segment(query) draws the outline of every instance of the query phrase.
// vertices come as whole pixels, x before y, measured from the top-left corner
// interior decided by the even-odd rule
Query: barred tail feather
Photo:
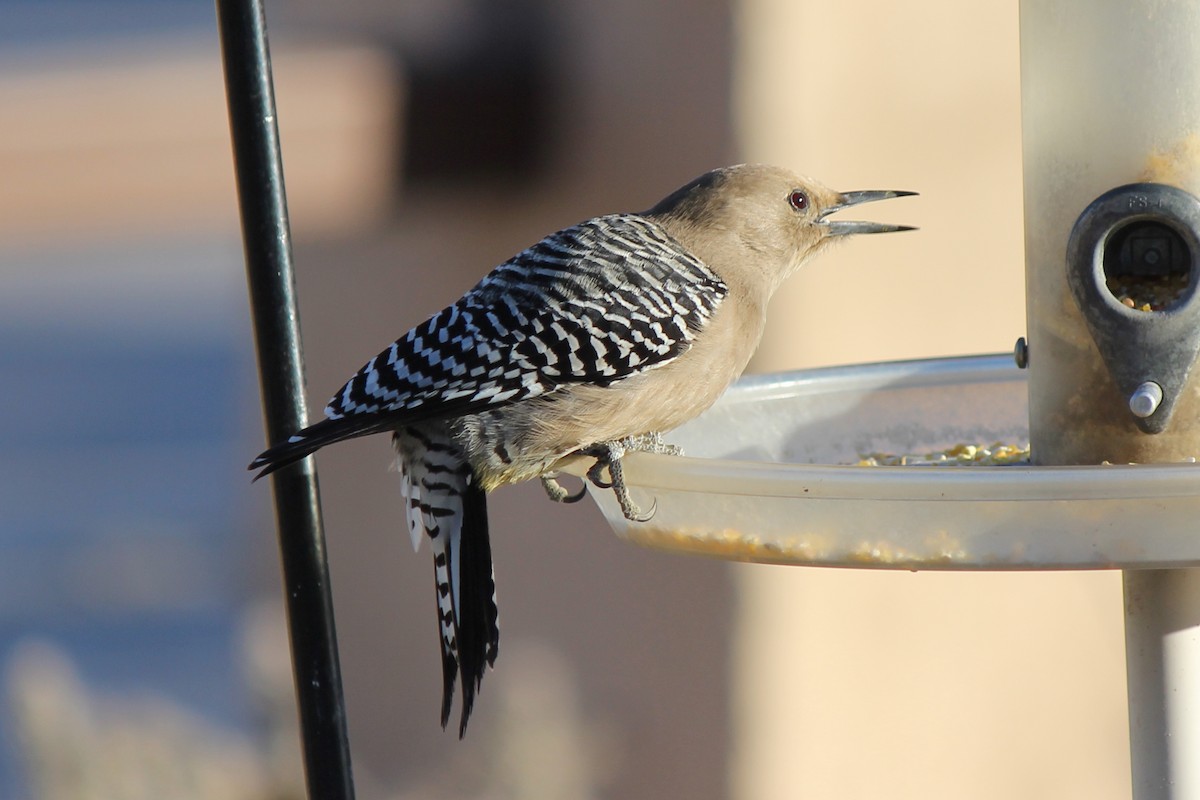
[[[462,738],[486,667],[493,664],[498,650],[498,622],[485,496],[461,450],[452,442],[444,425],[408,426],[395,434],[394,441],[404,486],[409,527],[415,543],[428,536],[433,550],[443,678],[442,727],[449,723],[455,684],[461,678],[462,698],[459,734]]]

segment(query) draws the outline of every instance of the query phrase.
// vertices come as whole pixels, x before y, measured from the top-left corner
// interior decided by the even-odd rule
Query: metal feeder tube
[[[1200,455],[1200,371],[1192,368],[1200,342],[1200,87],[1200,4],[1149,0],[1024,0],[1020,3],[1030,435],[1034,460],[1044,465],[1175,462]],[[1126,630],[1133,786],[1135,800],[1200,798],[1200,576],[1197,570],[1125,571]],[[1153,509],[1144,518],[1148,530],[1156,525]],[[1165,296],[1147,299],[1165,287]]]

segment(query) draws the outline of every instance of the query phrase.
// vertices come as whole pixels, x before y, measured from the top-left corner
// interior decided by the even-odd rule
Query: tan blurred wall
[[[741,595],[735,647],[735,726],[732,783],[735,798],[1125,798],[1129,793],[1120,574],[920,574],[750,566],[737,568]],[[784,163],[841,189],[894,188],[921,191],[922,197],[871,208],[875,217],[919,225],[920,232],[850,242],[791,280],[776,299],[758,370],[1009,350],[1024,330],[1017,3],[964,4],[943,0],[915,3],[740,0],[736,15],[735,98],[737,128],[745,160]]]

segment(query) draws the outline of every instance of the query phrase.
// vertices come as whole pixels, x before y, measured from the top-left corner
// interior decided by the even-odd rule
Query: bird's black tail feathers
[[[486,667],[494,665],[498,650],[499,630],[486,504],[486,494],[472,474],[463,494],[463,518],[459,544],[460,580],[459,584],[460,606],[457,611],[458,664],[453,657],[443,649],[443,686],[442,727],[448,724],[456,673],[461,675],[462,696],[459,738],[463,737]]]
[[[281,468],[304,458],[326,445],[383,431],[395,427],[376,417],[346,417],[335,419],[325,419],[305,428],[285,441],[271,446],[252,461],[248,466],[248,470],[260,470],[253,480],[257,480]]]
[[[442,646],[443,688],[441,722],[444,729],[449,721],[455,684],[461,676],[462,696],[459,735],[462,739],[486,668],[493,665],[498,651],[499,630],[485,492],[465,461],[457,467],[436,458],[425,469],[416,498],[429,494],[425,500],[416,499],[416,508],[430,519],[421,521],[425,533],[434,539],[440,623],[445,634],[452,632]],[[327,444],[389,430],[396,430],[396,420],[365,416],[321,420],[262,453],[248,467],[260,470],[255,480],[304,458]],[[450,452],[445,442],[420,439],[426,451]],[[461,520],[455,520],[454,502],[446,506],[442,494],[461,500]],[[418,434],[406,428],[410,438]],[[457,603],[449,596],[457,593]],[[442,579],[443,573],[454,578]]]

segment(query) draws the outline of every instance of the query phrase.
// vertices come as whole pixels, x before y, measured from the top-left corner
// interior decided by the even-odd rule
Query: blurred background
[[[364,360],[542,234],[599,213],[642,209],[708,168],[741,161],[774,161],[842,189],[917,189],[922,197],[872,210],[921,232],[856,241],[821,258],[782,290],[755,370],[1008,350],[1024,330],[1016,3],[751,0],[342,0],[275,0],[268,9],[313,410]],[[0,0],[0,798],[289,798],[303,796],[268,486],[250,484],[244,466],[262,445],[214,11],[208,0]],[[646,551],[615,539],[591,505],[554,506],[536,484],[501,490],[490,501],[504,645],[464,743],[436,725],[440,687],[428,554],[411,554],[386,441],[371,438],[333,448],[318,457],[356,777],[360,798],[1026,798],[1123,798],[1129,795],[1119,574],[920,574],[735,565]]]

